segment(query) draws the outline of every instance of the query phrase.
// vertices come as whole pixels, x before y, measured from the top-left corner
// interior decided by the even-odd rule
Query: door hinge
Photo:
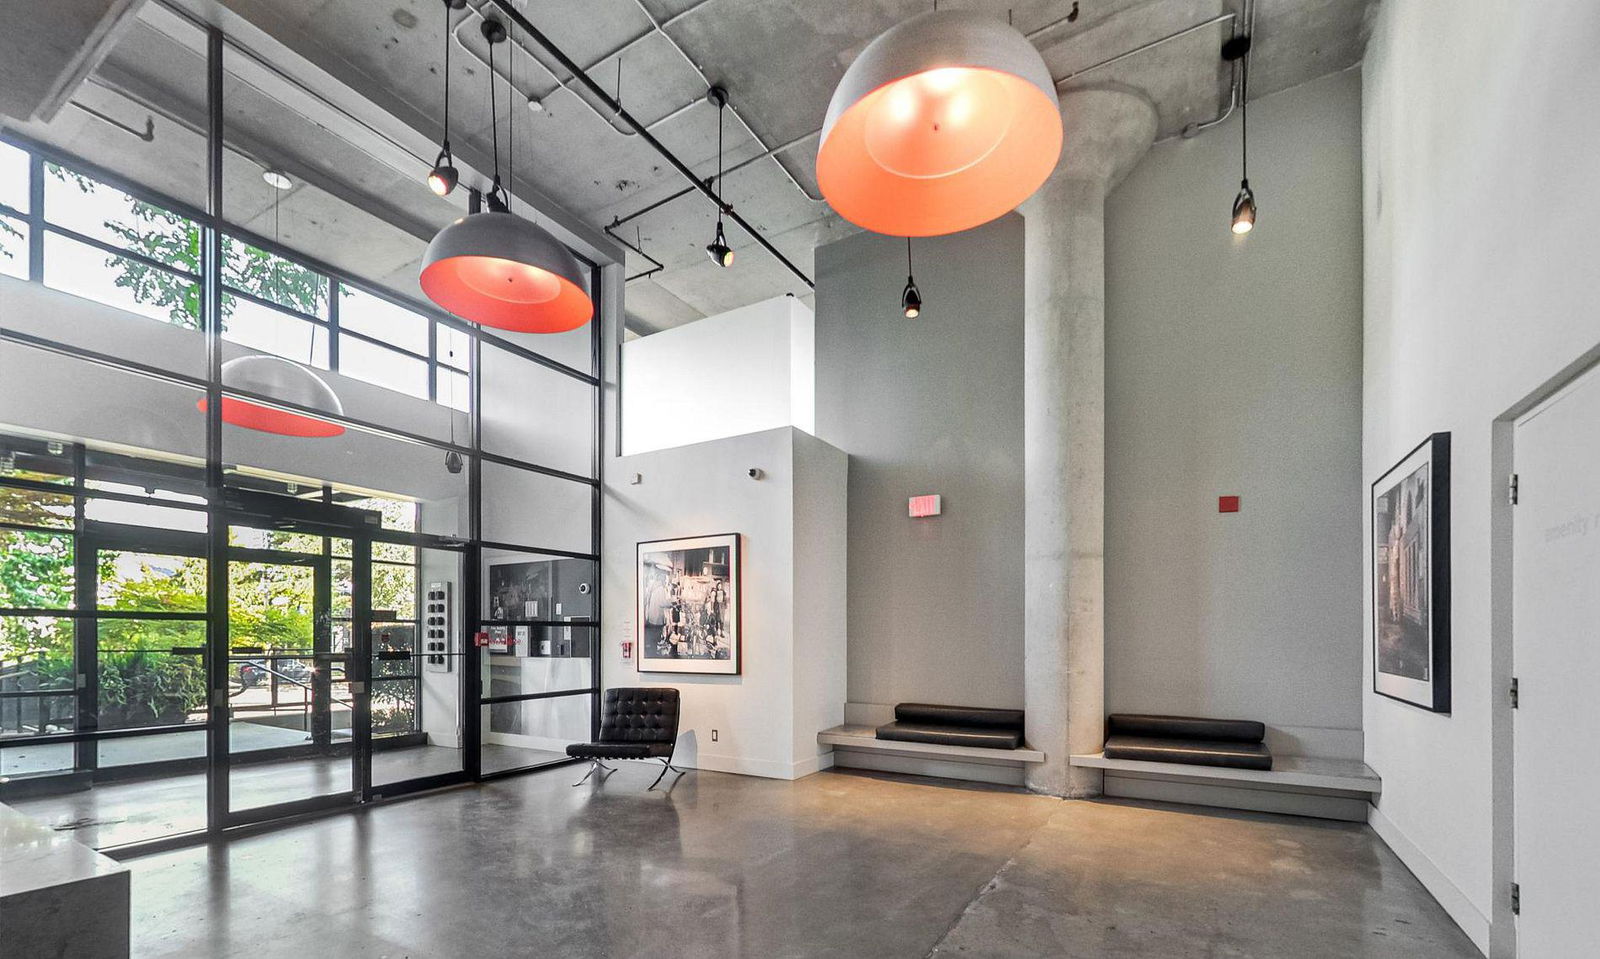
[[[1517,505],[1519,501],[1519,474],[1513,473],[1509,475],[1507,491],[1509,505]]]
[[[1511,911],[1513,915],[1520,915],[1520,885],[1512,882],[1510,894],[1511,906]]]
[[[1515,677],[1511,679],[1509,689],[1509,699],[1511,708],[1515,709],[1519,707],[1520,703],[1519,694],[1519,680]]]

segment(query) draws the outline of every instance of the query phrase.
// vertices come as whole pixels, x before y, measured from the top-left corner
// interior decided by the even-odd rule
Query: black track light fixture
[[[911,256],[911,239],[908,235],[906,239],[908,271],[907,281],[901,295],[901,308],[906,319],[919,317],[922,307],[922,298],[914,279]]]
[[[433,193],[442,197],[450,194],[459,181],[459,172],[453,163],[448,140],[444,140],[434,166],[427,175],[427,184]]]
[[[1246,33],[1231,38],[1223,44],[1221,54],[1224,60],[1233,64],[1235,69],[1241,71],[1239,80],[1241,129],[1241,187],[1233,203],[1231,215],[1231,232],[1237,236],[1248,234],[1255,226],[1257,215],[1257,204],[1248,179],[1248,57],[1252,42],[1250,34]]]
[[[731,267],[734,261],[734,252],[726,241],[723,222],[723,213],[726,208],[722,197],[723,165],[723,115],[728,102],[728,92],[721,86],[712,86],[707,92],[707,99],[718,108],[718,169],[715,183],[718,211],[715,235],[713,241],[705,247],[708,255],[714,263],[723,268]]]
[[[723,224],[719,217],[713,242],[705,247],[707,253],[713,262],[722,267],[730,267],[733,263],[735,254],[726,242]]]
[[[451,193],[459,181],[459,172],[454,165],[449,139],[449,111],[450,53],[452,42],[450,23],[450,11],[465,8],[466,0],[442,0],[444,8],[444,89],[443,134],[440,151],[432,168],[426,178],[427,185],[434,194],[443,197]]]

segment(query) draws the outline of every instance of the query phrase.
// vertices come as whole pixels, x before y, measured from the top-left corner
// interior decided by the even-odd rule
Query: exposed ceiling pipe
[[[665,269],[665,265],[645,251],[642,246],[642,240],[636,243],[631,243],[617,233],[615,229],[618,223],[614,222],[602,228],[604,232],[633,252],[647,260],[652,264],[650,268],[640,273],[624,277],[624,282],[632,282],[639,279],[647,278]]]
[[[1211,18],[1148,42],[1055,79],[1055,85],[1058,90],[1064,85],[1089,73],[1117,63],[1180,38],[1217,24],[1236,20],[1237,15],[1231,11]]]
[[[1237,20],[1238,14],[1228,12],[1190,26],[1068,74],[1054,81],[1058,87],[1081,76],[1214,25]],[[821,128],[768,149],[764,152],[730,167],[725,173],[731,173],[768,156],[775,156],[819,136]],[[613,225],[628,222],[655,210],[694,191],[687,187],[629,214],[614,218]],[[1026,34],[1026,38],[1033,41],[1064,24],[1076,22],[1078,18],[1077,3],[1072,12]],[[1201,126],[1200,130],[1226,119],[1227,112],[1220,118]],[[1228,113],[1234,108],[1230,105]]]
[[[659,33],[685,61],[708,87],[712,85],[705,72],[664,29],[712,1],[703,0],[663,21],[658,21],[639,0],[634,0],[652,24],[652,28],[600,57],[584,69],[590,70],[613,58],[619,58],[628,50]],[[821,202],[823,198],[812,194],[777,156],[783,150],[779,148],[767,148],[763,139],[744,118],[737,108],[730,103],[729,108],[748,136],[761,148],[761,152],[727,171],[732,172],[754,161],[770,158],[790,182],[808,201]],[[513,48],[522,51],[556,86],[556,90],[567,89],[591,112],[622,135],[630,138],[638,135],[632,129],[616,124],[612,118],[599,110],[584,96],[572,87],[576,77],[561,78],[520,43],[513,41]],[[686,113],[703,102],[704,97],[694,99],[645,124],[644,129],[650,132]],[[489,63],[464,41],[460,32],[466,24],[465,17],[452,31],[453,40],[460,49],[485,69],[490,69]],[[530,102],[540,99],[524,93],[513,86],[511,92]],[[487,2],[468,8],[481,19]]]
[[[529,37],[555,59],[562,68],[570,72],[605,106],[631,127],[684,177],[717,206],[724,214],[810,288],[815,288],[812,279],[729,205],[721,201],[713,190],[683,161],[660,141],[638,120],[629,113],[559,47],[539,30],[516,6],[513,0],[491,0]]]
[[[1230,117],[1241,101],[1241,87],[1243,80],[1243,74],[1237,61],[1230,65],[1229,103],[1217,116],[1209,120],[1191,123],[1185,126],[1181,134],[1183,138],[1192,138],[1203,132],[1224,122]],[[1244,34],[1253,36],[1255,7],[1254,0],[1242,0],[1242,15],[1234,21],[1233,36],[1238,37],[1242,23]]]

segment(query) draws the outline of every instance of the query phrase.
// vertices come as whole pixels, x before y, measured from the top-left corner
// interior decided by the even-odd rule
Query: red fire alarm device
[[[1218,509],[1219,513],[1236,513],[1240,511],[1240,497],[1237,495],[1221,495],[1218,500]]]
[[[940,515],[942,511],[941,495],[937,494],[930,494],[910,497],[908,513],[911,518],[926,518]]]

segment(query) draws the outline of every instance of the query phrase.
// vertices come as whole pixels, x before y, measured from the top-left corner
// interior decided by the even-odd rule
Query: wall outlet
[[[711,729],[711,742],[718,742],[718,729]]]

